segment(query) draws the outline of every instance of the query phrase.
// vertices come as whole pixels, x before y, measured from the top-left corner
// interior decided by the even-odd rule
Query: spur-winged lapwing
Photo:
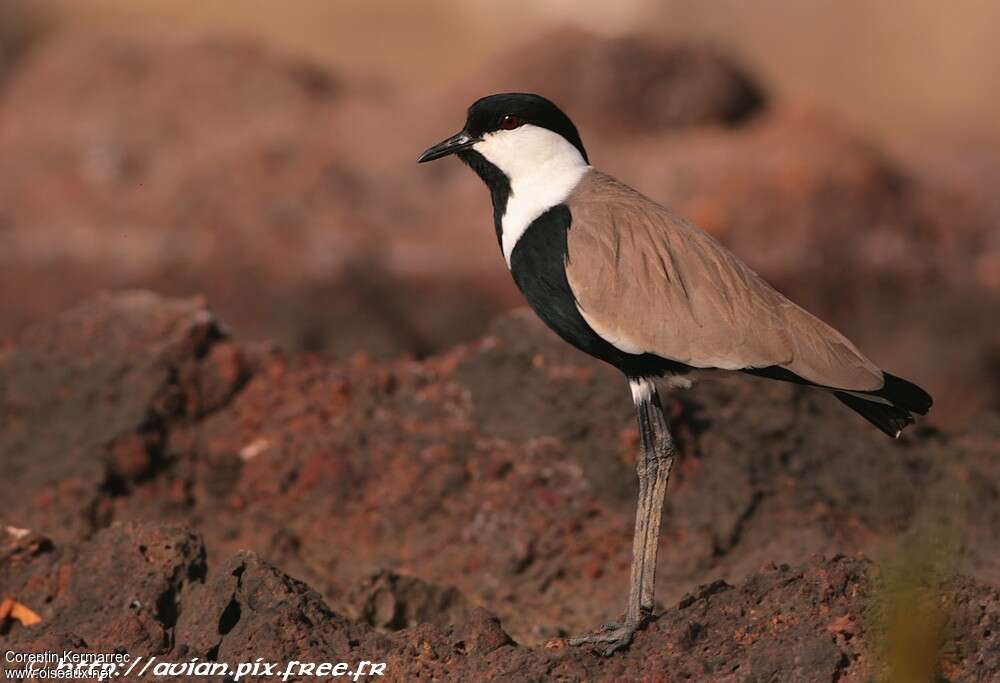
[[[730,370],[825,389],[892,438],[913,421],[912,413],[926,414],[933,400],[922,388],[879,369],[844,336],[780,294],[716,240],[680,216],[591,166],[575,125],[555,104],[535,94],[507,93],[483,97],[469,108],[464,129],[421,154],[420,163],[456,154],[486,182],[492,197],[496,234],[511,275],[534,311],[565,341],[621,370],[627,377],[637,412],[641,450],[637,465],[639,488],[629,597],[625,620],[569,642],[596,645],[607,655],[626,646],[651,613],[654,603],[654,576],[662,505],[675,451],[653,379],[667,375],[679,383],[691,369]]]

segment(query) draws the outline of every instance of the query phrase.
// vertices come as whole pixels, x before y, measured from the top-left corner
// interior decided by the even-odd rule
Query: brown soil
[[[866,672],[881,661],[869,650],[870,639],[883,636],[862,607],[872,596],[872,565],[849,557],[815,558],[800,566],[764,566],[735,587],[722,581],[699,587],[641,631],[628,651],[609,660],[569,646],[560,638],[530,649],[513,641],[497,619],[479,607],[445,626],[427,622],[383,633],[331,610],[318,593],[249,551],[241,551],[207,571],[201,539],[180,527],[152,524],[115,524],[85,543],[55,546],[42,537],[7,538],[0,548],[4,588],[17,590],[21,599],[46,603],[47,622],[30,630],[16,627],[2,639],[14,650],[78,650],[144,652],[172,662],[252,662],[259,658],[285,666],[287,661],[386,662],[385,680],[563,680],[818,681],[866,681]],[[984,681],[1000,674],[996,661],[997,631],[1000,626],[1000,592],[961,579],[948,584],[948,628],[972,633],[972,637],[946,642],[948,655],[939,665],[949,680]],[[430,588],[417,581],[397,578],[392,598],[400,610],[420,601]],[[193,680],[149,675],[135,680]],[[264,681],[274,677],[256,676],[243,680]]]
[[[900,442],[888,441],[828,397],[770,382],[708,377],[667,403],[683,454],[668,496],[659,577],[660,615],[627,654],[607,662],[558,639],[617,617],[622,608],[629,561],[635,434],[624,384],[613,372],[563,345],[524,312],[500,319],[489,337],[420,362],[326,361],[233,341],[200,301],[171,300],[136,292],[99,297],[28,332],[0,355],[0,402],[7,418],[0,445],[11,495],[0,522],[32,533],[7,539],[0,589],[40,614],[40,626],[9,625],[3,639],[12,646],[120,647],[181,660],[189,657],[386,660],[396,681],[416,676],[604,679],[647,676],[699,680],[866,680],[886,637],[867,615],[884,591],[872,585],[872,567],[851,556],[908,557],[898,546],[924,548],[942,577],[939,600],[955,629],[932,663],[954,680],[981,680],[997,673],[998,565],[994,531],[1000,523],[1000,419],[986,416],[965,434],[949,434],[918,427]]]

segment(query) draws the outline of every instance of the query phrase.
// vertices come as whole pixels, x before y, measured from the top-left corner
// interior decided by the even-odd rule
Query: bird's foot
[[[585,635],[568,639],[568,644],[572,646],[593,646],[593,650],[600,655],[607,657],[627,648],[632,642],[636,632],[644,627],[647,621],[647,616],[635,621],[623,621],[606,624],[596,631]]]

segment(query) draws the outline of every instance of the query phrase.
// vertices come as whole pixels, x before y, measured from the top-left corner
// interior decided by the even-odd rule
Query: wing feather
[[[839,332],[784,297],[714,238],[674,213],[606,175],[591,170],[567,201],[573,216],[568,239],[567,277],[582,315],[598,333],[623,350],[633,353],[647,352],[700,368],[740,369],[779,366],[817,384],[840,389],[875,390],[885,383],[881,371]]]

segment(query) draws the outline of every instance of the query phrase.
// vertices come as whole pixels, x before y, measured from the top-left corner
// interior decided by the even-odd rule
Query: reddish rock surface
[[[60,651],[125,652],[166,662],[270,662],[282,669],[290,662],[385,662],[384,680],[566,680],[817,681],[865,681],[885,668],[878,644],[892,637],[871,614],[880,582],[869,563],[848,557],[814,558],[800,567],[765,566],[735,587],[721,581],[702,586],[659,615],[637,637],[629,650],[609,660],[554,638],[542,646],[526,647],[509,638],[497,619],[478,607],[446,626],[425,623],[384,633],[334,612],[316,592],[250,552],[240,552],[207,572],[200,538],[180,528],[163,525],[114,525],[83,544],[55,546],[42,537],[6,538],[1,545],[0,586],[23,600],[42,605],[43,624],[28,628],[16,625],[0,637],[6,646],[17,651]],[[999,674],[1000,592],[961,579],[940,585],[942,656],[921,672],[942,674],[952,681],[987,681]],[[192,680],[188,677],[150,675],[132,680]],[[251,676],[242,680],[274,680],[274,676]],[[119,577],[115,584],[102,580],[109,575]]]
[[[882,663],[883,644],[901,638],[870,613],[893,593],[868,578],[914,553],[935,567],[922,573],[923,560],[909,562],[925,585],[934,577],[935,597],[948,624],[931,661],[950,680],[986,680],[997,674],[1000,560],[993,538],[1000,521],[1000,418],[984,415],[965,433],[944,433],[918,426],[897,443],[886,439],[828,397],[773,382],[707,377],[666,404],[683,451],[665,507],[658,594],[662,614],[623,656],[605,661],[558,640],[618,616],[623,604],[629,560],[636,433],[622,379],[561,343],[524,312],[501,318],[486,338],[419,362],[330,361],[282,353],[231,339],[202,303],[135,292],[97,297],[24,335],[0,353],[0,453],[9,493],[0,520],[9,527],[0,564],[0,594],[13,597],[43,617],[36,627],[9,622],[0,638],[12,646],[120,649],[182,661],[194,657],[387,661],[396,680],[435,677],[699,680],[863,680]],[[879,568],[837,554],[874,556]]]

